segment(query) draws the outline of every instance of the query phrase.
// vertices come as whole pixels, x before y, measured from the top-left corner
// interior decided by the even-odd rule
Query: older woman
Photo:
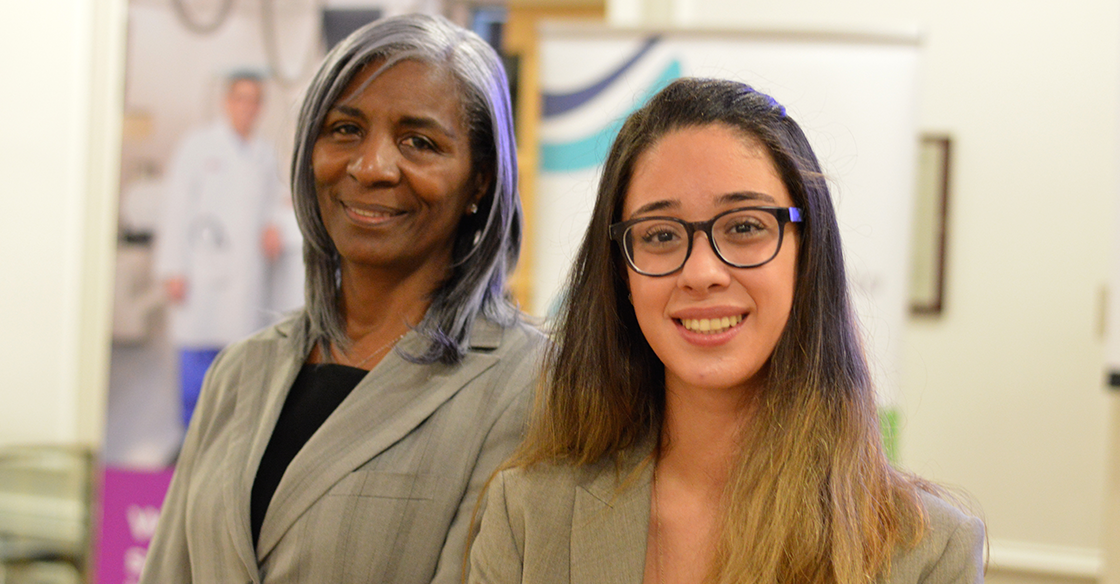
[[[330,52],[307,92],[298,123],[292,181],[296,213],[306,240],[307,306],[299,315],[224,350],[208,373],[196,416],[190,427],[147,562],[143,582],[459,582],[471,509],[485,480],[518,442],[543,336],[522,323],[506,297],[505,278],[517,259],[520,237],[520,209],[516,191],[516,165],[506,78],[496,54],[480,38],[439,18],[412,16],[379,21],[354,33]]]
[[[774,100],[738,82],[685,79],[674,82],[626,121],[607,159],[591,224],[577,257],[542,395],[525,445],[491,484],[479,534],[471,553],[470,582],[758,583],[762,584],[973,583],[982,580],[983,524],[944,501],[928,483],[893,469],[883,454],[872,386],[849,300],[836,218],[818,163],[801,129]]]

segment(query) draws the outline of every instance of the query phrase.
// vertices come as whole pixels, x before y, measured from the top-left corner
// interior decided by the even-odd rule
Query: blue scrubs
[[[181,349],[179,353],[180,359],[180,373],[181,403],[182,407],[181,414],[184,427],[187,427],[197,403],[206,372],[220,351],[220,349]]]

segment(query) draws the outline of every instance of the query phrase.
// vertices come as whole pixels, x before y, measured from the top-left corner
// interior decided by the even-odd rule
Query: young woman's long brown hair
[[[608,225],[618,221],[636,160],[669,131],[720,123],[764,144],[804,221],[798,226],[800,246],[792,312],[769,362],[766,386],[757,397],[757,410],[745,431],[723,498],[722,528],[709,581],[723,583],[779,583],[862,584],[887,570],[894,549],[918,542],[924,528],[924,512],[918,491],[929,486],[892,468],[883,452],[872,384],[849,298],[836,217],[826,182],[803,131],[773,99],[738,82],[683,78],[673,83],[627,119],[608,156],[591,222],[568,281],[567,294],[526,441],[507,466],[528,466],[543,462],[584,465],[618,454],[660,434],[665,411],[664,366],[645,340],[628,299],[624,262],[609,236]]]

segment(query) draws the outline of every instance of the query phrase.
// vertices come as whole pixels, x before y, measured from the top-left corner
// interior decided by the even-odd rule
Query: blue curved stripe
[[[608,153],[610,146],[627,116],[640,107],[673,80],[681,76],[681,63],[675,58],[650,85],[640,100],[636,100],[629,110],[592,135],[571,142],[555,143],[544,142],[541,146],[541,169],[547,172],[569,172],[598,166],[604,162]]]
[[[648,39],[631,58],[605,77],[589,86],[571,93],[557,94],[543,93],[543,117],[550,117],[557,116],[577,108],[594,98],[601,93],[611,84],[628,70],[657,44],[660,39],[657,35]]]

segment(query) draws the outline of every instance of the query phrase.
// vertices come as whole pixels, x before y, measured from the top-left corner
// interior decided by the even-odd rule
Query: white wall
[[[1111,0],[1063,2],[984,1],[802,0],[767,2],[737,0],[678,0],[673,11],[681,22],[716,25],[776,23],[837,28],[875,28],[918,25],[924,34],[924,53],[919,128],[951,134],[954,142],[946,311],[940,318],[912,320],[904,332],[902,453],[905,466],[934,479],[963,487],[979,501],[988,522],[993,566],[1087,576],[1099,575],[1109,402],[1102,385],[1101,290],[1106,281],[1116,187],[1117,74],[1120,69],[1120,7]]]
[[[116,158],[119,154],[119,111],[123,58],[123,0],[40,0],[2,3],[0,15],[0,77],[6,90],[0,93],[0,136],[0,180],[6,205],[0,217],[0,327],[4,334],[0,346],[0,445],[15,443],[96,443],[101,435],[108,345],[108,314],[115,201]]]

